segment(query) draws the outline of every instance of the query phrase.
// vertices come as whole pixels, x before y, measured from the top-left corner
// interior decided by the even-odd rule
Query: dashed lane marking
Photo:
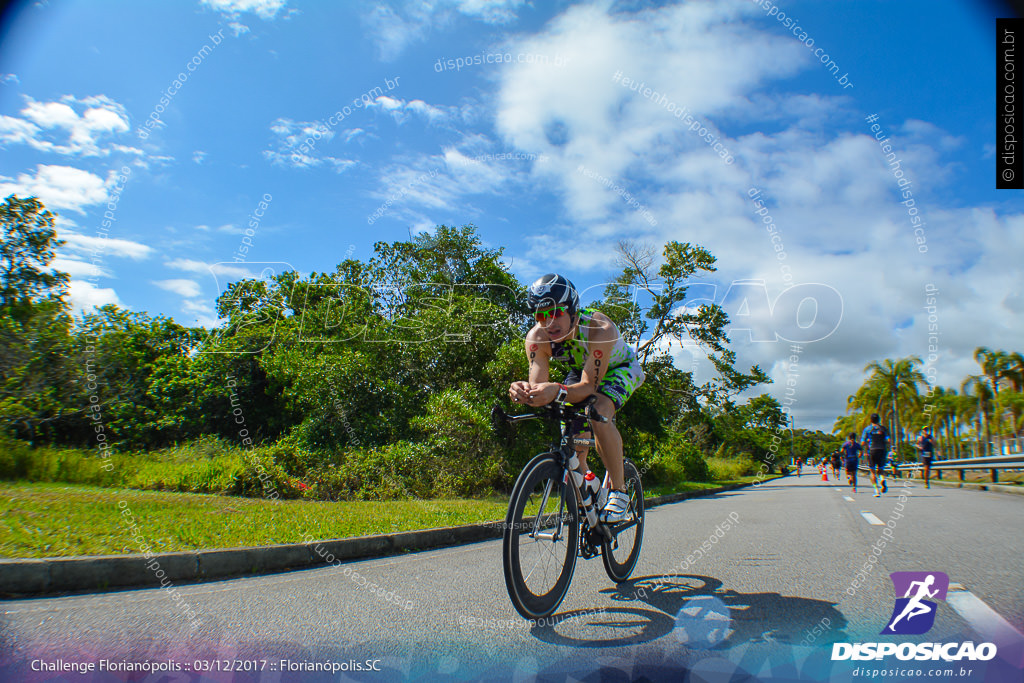
[[[861,511],[860,515],[861,514],[869,524],[874,525],[884,525],[885,523],[880,519],[872,513],[868,511]]]

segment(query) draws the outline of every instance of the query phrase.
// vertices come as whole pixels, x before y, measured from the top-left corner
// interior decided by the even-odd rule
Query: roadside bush
[[[446,390],[431,397],[427,404],[425,414],[412,420],[411,425],[424,439],[427,460],[422,464],[428,470],[432,485],[431,495],[435,497],[474,496],[484,495],[494,489],[508,484],[510,477],[491,429],[489,408],[471,401],[472,390],[465,385],[456,390]]]
[[[0,479],[76,483],[110,487],[122,485],[125,467],[130,465],[125,456],[116,453],[108,458],[102,458],[97,450],[70,449],[49,447],[32,448],[23,441],[7,437],[0,437]]]
[[[634,460],[641,472],[643,481],[646,486],[674,485],[683,482],[706,482],[711,480],[711,474],[703,455],[699,449],[680,435],[675,435],[659,440],[647,433],[638,433],[634,439]]]
[[[260,498],[273,498],[276,491],[278,498],[292,498],[299,497],[299,493],[293,483],[292,479],[279,464],[275,462],[268,448],[254,448],[245,453],[241,458],[241,469],[233,475],[231,487],[227,492],[232,495]]]
[[[673,454],[682,466],[685,481],[698,482],[706,482],[711,481],[711,473],[703,454],[696,445],[679,438],[673,449]]]
[[[342,465],[335,467],[322,467],[308,473],[305,481],[310,487],[309,496],[321,499],[380,500],[430,496],[432,472],[425,465],[427,451],[423,445],[406,442],[399,442],[382,447],[348,451]]]
[[[716,457],[708,458],[707,463],[713,481],[734,480],[746,476],[755,475],[759,468],[759,464],[748,457],[742,456],[728,458]]]

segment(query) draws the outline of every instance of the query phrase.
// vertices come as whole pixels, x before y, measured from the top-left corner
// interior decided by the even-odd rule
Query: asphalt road
[[[745,671],[762,680],[857,680],[855,668],[883,669],[908,662],[831,662],[832,642],[999,642],[999,656],[990,662],[912,662],[908,665],[940,670],[937,680],[963,680],[959,668],[974,669],[968,680],[1023,680],[1024,652],[1024,496],[914,485],[900,503],[898,483],[879,499],[866,487],[856,493],[806,473],[764,485],[649,509],[643,551],[631,581],[616,586],[609,581],[599,558],[578,562],[575,577],[553,625],[532,626],[517,616],[504,589],[499,541],[254,578],[176,586],[181,605],[162,588],[0,603],[0,680],[124,680],[128,675],[31,672],[33,665],[171,661],[183,669],[172,679],[135,674],[135,680],[638,680],[662,680],[723,681]],[[923,636],[878,636],[891,617],[895,596],[889,573],[899,571],[943,571],[957,587],[956,599],[939,601],[934,627]],[[886,541],[869,573],[857,575],[880,538]],[[302,671],[312,663],[334,663],[334,674]],[[185,605],[203,622],[196,627],[184,615]],[[260,672],[224,671],[255,666]]]

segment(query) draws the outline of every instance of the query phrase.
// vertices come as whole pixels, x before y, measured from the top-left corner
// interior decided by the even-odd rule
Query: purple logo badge
[[[931,599],[945,600],[949,584],[949,578],[944,572],[895,572],[890,575],[894,585],[896,599],[894,609],[888,624],[880,634],[920,635],[925,633],[933,627],[937,606]]]

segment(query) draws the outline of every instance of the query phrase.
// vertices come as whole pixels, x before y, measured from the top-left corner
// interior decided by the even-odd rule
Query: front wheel
[[[611,526],[613,541],[602,543],[602,557],[606,572],[612,581],[619,582],[627,580],[633,571],[639,556],[642,544],[644,523],[644,495],[639,473],[635,465],[628,459],[623,459],[624,475],[629,502],[625,519]]]
[[[537,619],[549,616],[555,611],[567,592],[576,564],[579,531],[578,510],[571,487],[563,485],[564,470],[555,454],[547,453],[535,457],[524,469],[517,480],[511,497],[503,535],[503,561],[506,587],[515,609],[526,619]]]

